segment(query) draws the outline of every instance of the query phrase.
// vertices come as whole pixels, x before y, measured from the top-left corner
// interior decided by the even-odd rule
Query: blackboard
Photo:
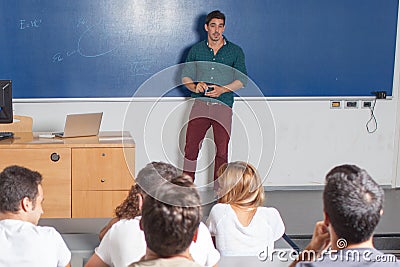
[[[161,1],[131,0],[87,0],[71,1],[49,0],[22,0],[14,1],[2,0],[0,4],[0,79],[13,79],[14,98],[51,98],[132,97],[141,85],[159,71],[183,62],[190,46],[206,37],[203,27],[204,16],[213,9],[219,9],[227,15],[225,35],[227,39],[241,46],[245,52],[249,78],[261,89],[264,96],[279,97],[352,96],[371,96],[372,91],[387,91],[388,96],[392,95],[395,55],[398,4],[398,0],[255,0],[251,1],[235,0],[165,0]],[[169,92],[166,96],[184,96],[189,93],[181,86]],[[158,91],[150,88],[144,95],[158,97]],[[243,89],[239,91],[242,96],[252,95]]]

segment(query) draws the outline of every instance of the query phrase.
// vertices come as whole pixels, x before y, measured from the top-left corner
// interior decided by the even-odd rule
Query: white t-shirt
[[[103,262],[110,266],[127,266],[131,263],[139,260],[146,253],[146,244],[144,234],[144,232],[140,230],[140,217],[136,217],[136,218],[129,220],[124,219],[117,222],[107,231],[99,245],[95,250],[95,252]]]
[[[173,257],[171,258],[160,258],[152,260],[146,260],[134,263],[128,266],[129,267],[183,267],[203,267],[197,263],[185,258],[177,257]]]
[[[189,248],[190,253],[195,262],[203,266],[214,266],[219,261],[220,257],[220,253],[216,250],[209,231],[205,224],[201,222],[199,226],[198,236],[196,242],[192,241],[192,242]]]
[[[140,216],[136,217],[136,218],[128,220],[124,219],[117,222],[110,228],[95,251],[98,257],[105,263],[110,266],[126,266],[131,263],[139,261],[146,251],[146,243],[144,233],[140,228]],[[197,241],[192,243],[190,247],[190,252],[194,260],[201,265],[206,266],[213,266],[219,261],[220,255],[214,246],[209,232],[206,226],[202,223],[200,223]]]
[[[6,220],[0,220],[0,266],[3,267],[15,266],[22,267],[64,267],[71,261],[71,253],[65,243],[60,234],[52,227],[37,226],[29,222],[18,220],[4,219]]]
[[[222,256],[258,256],[260,252],[265,251],[268,246],[268,251],[274,250],[274,242],[280,238],[281,238],[285,231],[285,227],[279,212],[274,208],[258,207],[257,210],[248,226],[243,226],[239,221],[234,210],[233,210],[229,204],[217,203],[219,204],[214,205],[207,220],[207,225],[212,236],[215,236],[216,242],[216,246]]]

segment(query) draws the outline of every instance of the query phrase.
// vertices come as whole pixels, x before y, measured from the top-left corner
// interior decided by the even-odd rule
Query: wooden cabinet
[[[103,218],[114,217],[114,211],[117,206],[125,199],[129,191],[73,191],[72,216],[74,218]]]
[[[134,160],[134,148],[125,148],[125,150],[118,148],[75,148],[72,153],[72,187],[73,191],[80,190],[129,190],[133,182],[133,178],[127,166],[125,157],[131,157],[127,160]]]
[[[43,218],[67,218],[71,217],[71,154],[70,149],[58,147],[56,148],[46,148],[40,149],[24,148],[20,149],[4,148],[0,149],[0,169],[2,170],[6,167],[12,165],[18,165],[40,172],[43,178],[42,183],[44,194],[43,210],[44,210]],[[54,155],[58,155],[58,160],[54,162],[51,158],[52,153],[53,155],[53,159],[57,158]]]
[[[72,194],[73,198],[72,207],[72,217],[76,218],[95,217],[112,217],[115,207],[123,201],[127,195],[134,181],[133,177],[128,166],[127,161],[134,162],[134,148],[77,148],[72,150]]]
[[[15,138],[0,141],[0,170],[11,165],[18,165],[26,167],[41,173],[43,177],[44,202],[43,207],[44,211],[43,218],[81,218],[112,217],[114,209],[125,199],[134,181],[135,144],[128,132],[101,132],[99,136],[78,138],[60,139],[43,139],[38,137],[38,133],[27,135],[23,133],[15,133]]]

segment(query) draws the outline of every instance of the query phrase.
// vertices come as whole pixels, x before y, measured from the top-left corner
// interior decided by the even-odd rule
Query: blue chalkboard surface
[[[207,13],[218,8],[227,15],[225,35],[227,39],[241,46],[245,53],[249,76],[261,90],[264,96],[277,97],[352,96],[371,96],[372,91],[385,91],[392,96],[396,39],[398,0],[256,0],[252,1],[234,0],[170,0],[158,1],[136,0],[89,0],[71,1],[49,0],[24,0],[12,1],[2,0],[0,4],[0,79],[13,79],[14,98],[56,98],[129,97],[134,95],[143,82],[164,69],[183,62],[190,46],[206,37],[203,27],[204,18]],[[189,94],[183,87],[177,87],[166,95],[171,96],[183,96]],[[150,88],[143,95],[159,97],[158,91]],[[242,89],[239,94],[246,96],[246,89]]]

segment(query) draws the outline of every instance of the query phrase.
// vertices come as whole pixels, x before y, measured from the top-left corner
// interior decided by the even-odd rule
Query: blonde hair
[[[260,176],[255,167],[248,163],[240,161],[222,164],[217,173],[219,186],[219,197],[220,195],[219,203],[233,204],[239,206],[251,208],[259,207],[263,204],[265,196]]]

